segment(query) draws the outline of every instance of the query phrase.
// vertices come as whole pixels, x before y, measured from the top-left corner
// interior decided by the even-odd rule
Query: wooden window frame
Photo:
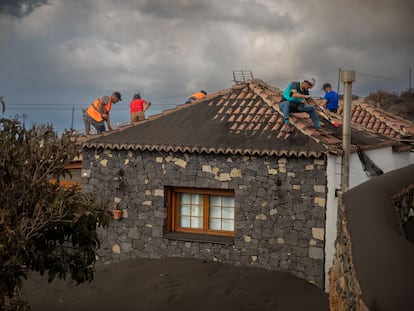
[[[58,184],[65,189],[69,189],[73,187],[74,186],[76,186],[78,192],[82,192],[82,182],[79,180],[72,180],[71,177],[66,178],[68,179],[61,178],[57,180],[56,178],[51,178],[50,177],[49,182],[53,184]],[[82,168],[82,162],[80,161],[74,161],[65,165],[64,169],[70,171],[72,174],[75,170],[80,172]]]
[[[224,236],[231,237],[235,237],[235,217],[236,209],[234,205],[233,231],[217,230],[213,230],[209,229],[209,221],[210,217],[209,212],[209,199],[211,195],[232,197],[235,198],[234,190],[214,189],[191,188],[181,187],[170,187],[167,189],[168,223],[168,232],[176,232],[203,235]],[[179,227],[178,206],[178,199],[180,193],[198,194],[203,195],[203,228],[201,229]]]

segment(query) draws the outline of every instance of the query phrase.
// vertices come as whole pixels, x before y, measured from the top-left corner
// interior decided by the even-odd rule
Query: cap
[[[316,83],[316,79],[312,77],[304,77],[302,80],[303,83],[305,81],[311,84],[311,88],[312,86],[313,88]]]
[[[321,89],[322,90],[323,90],[328,87],[331,88],[331,84],[329,83],[324,83]]]
[[[117,97],[121,102],[121,99],[122,101],[121,96],[120,92],[117,91],[112,94]]]
[[[207,95],[207,92],[203,89],[201,90],[200,91],[200,92],[206,95]]]

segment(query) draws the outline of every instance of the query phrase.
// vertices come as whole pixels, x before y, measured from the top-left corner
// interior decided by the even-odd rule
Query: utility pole
[[[73,105],[72,112],[71,126],[70,129],[73,130],[74,130],[74,126],[73,128],[74,124],[74,112],[75,108]]]
[[[344,86],[344,93],[343,128],[343,137],[342,142],[343,154],[342,159],[341,190],[342,194],[349,189],[349,181],[350,153],[351,131],[351,115],[352,93],[352,84],[355,80],[355,71],[343,71],[341,76]]]
[[[339,94],[340,83],[341,75],[341,68],[339,68],[338,82],[337,87],[337,93]]]
[[[25,121],[27,116],[23,113],[22,117],[23,121],[23,128],[25,128]]]
[[[2,115],[4,114],[6,107],[4,100],[4,97],[2,96],[0,96],[0,101],[2,108]]]

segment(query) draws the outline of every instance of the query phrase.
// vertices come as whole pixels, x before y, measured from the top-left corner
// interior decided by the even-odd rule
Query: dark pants
[[[312,105],[300,103],[294,103],[287,101],[283,101],[279,103],[279,106],[284,116],[284,120],[289,119],[290,112],[307,112],[310,116],[311,120],[312,120],[315,127],[318,128],[320,127],[318,115]]]
[[[90,121],[90,125],[91,123],[95,128],[98,134],[100,134],[104,132],[105,132],[106,128],[105,127],[105,123],[104,123],[105,121],[98,122],[90,117],[89,115],[88,117]]]

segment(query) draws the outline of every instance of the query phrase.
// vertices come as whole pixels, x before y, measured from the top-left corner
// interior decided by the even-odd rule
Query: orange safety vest
[[[204,93],[198,92],[193,94],[192,93],[191,97],[195,97],[196,99],[200,99],[205,97],[206,95]]]
[[[104,120],[100,111],[99,110],[98,106],[99,102],[99,98],[98,98],[89,106],[87,110],[87,114],[93,119],[98,122],[102,122]],[[111,98],[109,95],[109,99],[108,101],[104,106],[103,112],[108,114],[110,112],[112,105]]]

